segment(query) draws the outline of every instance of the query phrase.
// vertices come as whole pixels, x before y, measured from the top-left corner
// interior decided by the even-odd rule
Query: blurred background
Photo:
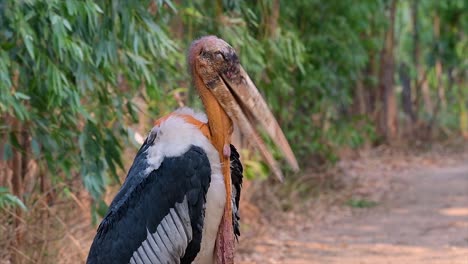
[[[141,141],[157,118],[183,105],[200,108],[201,104],[192,90],[186,63],[186,53],[191,42],[204,35],[216,35],[224,39],[236,49],[241,61],[272,109],[301,163],[302,173],[286,173],[287,181],[281,185],[274,180],[257,154],[244,143],[243,156],[247,179],[244,198],[243,235],[239,251],[241,256],[253,254],[252,249],[243,248],[261,235],[255,225],[266,221],[274,226],[273,214],[288,218],[295,225],[307,211],[326,213],[336,203],[350,207],[372,207],[379,198],[364,195],[362,189],[382,190],[377,185],[362,185],[362,179],[350,176],[350,162],[371,166],[363,160],[372,158],[375,182],[380,182],[381,167],[398,160],[408,165],[417,157],[432,157],[432,161],[455,156],[461,157],[468,135],[468,2],[464,0],[370,0],[354,1],[332,0],[256,1],[222,0],[213,1],[149,0],[142,1],[114,0],[63,1],[59,0],[0,0],[0,263],[83,263],[97,225],[123,180]],[[380,156],[391,157],[386,161],[374,160]]]

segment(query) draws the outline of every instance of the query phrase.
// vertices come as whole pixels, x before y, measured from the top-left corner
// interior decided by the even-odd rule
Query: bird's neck
[[[204,106],[208,120],[208,123],[211,134],[211,141],[219,153],[221,158],[223,155],[223,148],[225,144],[229,145],[231,140],[231,136],[233,129],[232,121],[231,120],[212,93],[205,86],[202,80],[198,77],[199,78],[195,78],[195,85],[197,88]]]
[[[219,154],[224,181],[227,186],[231,186],[230,167],[230,162],[229,155],[226,155],[224,150],[225,146],[230,147],[231,137],[233,129],[232,121],[218,102],[217,100],[204,84],[200,77],[196,76],[194,80],[207,114],[209,128],[211,135],[211,141]],[[218,231],[215,248],[215,255],[216,263],[224,263],[228,264],[233,263],[234,255],[234,236],[232,223],[232,219],[231,188],[226,188],[226,200],[224,212]]]

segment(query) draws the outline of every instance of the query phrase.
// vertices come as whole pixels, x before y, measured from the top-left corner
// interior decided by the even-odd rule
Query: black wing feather
[[[186,195],[192,228],[193,237],[181,259],[181,263],[191,263],[198,253],[200,248],[204,216],[204,206],[206,194],[210,183],[211,175],[210,163],[205,152],[200,147],[192,146],[183,156],[165,158],[158,169],[145,174],[147,166],[147,150],[150,145],[146,141],[138,153],[123,185],[111,204],[107,214],[99,226],[88,257],[87,263],[97,263],[101,264],[112,263],[129,263],[134,251],[138,249],[147,237],[147,229],[153,234],[164,217],[169,214],[170,210],[177,203],[181,203]]]
[[[240,220],[239,205],[242,185],[243,177],[243,168],[242,164],[240,160],[240,156],[236,149],[233,145],[230,145],[231,149],[230,164],[231,174],[231,178],[233,189],[232,198],[234,206],[233,207],[233,227],[234,233],[236,237],[240,236]]]

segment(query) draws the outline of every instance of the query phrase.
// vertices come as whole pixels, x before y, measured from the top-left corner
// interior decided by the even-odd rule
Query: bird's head
[[[189,59],[190,69],[197,89],[201,96],[206,108],[208,116],[210,117],[210,107],[206,104],[212,104],[215,99],[232,121],[236,123],[243,135],[252,140],[275,175],[282,181],[282,174],[277,163],[259,136],[257,131],[258,127],[257,124],[261,124],[274,142],[284,155],[291,168],[298,170],[298,164],[294,155],[282,131],[273,115],[256,87],[241,65],[238,57],[234,49],[225,41],[215,36],[206,36],[192,43],[189,53]]]

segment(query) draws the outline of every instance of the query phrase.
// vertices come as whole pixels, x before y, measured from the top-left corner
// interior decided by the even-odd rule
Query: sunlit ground
[[[309,223],[298,221],[295,226],[270,232],[265,238],[259,239],[252,250],[246,250],[240,259],[242,264],[256,263],[344,263],[381,264],[385,263],[398,264],[428,263],[443,264],[468,264],[468,167],[464,165],[447,165],[442,168],[435,166],[414,167],[406,171],[395,170],[390,172],[392,179],[388,184],[395,186],[376,207],[369,208],[353,209],[348,213],[323,222]]]

